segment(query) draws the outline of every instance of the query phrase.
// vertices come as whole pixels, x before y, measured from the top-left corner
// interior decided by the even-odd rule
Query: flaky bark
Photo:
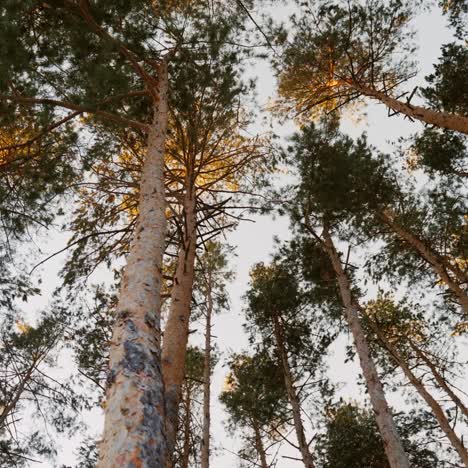
[[[266,452],[263,443],[258,423],[255,421],[253,422],[253,426],[255,437],[255,447],[260,459],[260,464],[261,468],[269,468],[266,457]]]
[[[409,462],[398,433],[389,407],[384,393],[383,388],[370,352],[369,346],[358,315],[359,306],[352,297],[351,287],[347,275],[342,267],[341,262],[328,230],[325,228],[323,232],[324,241],[323,246],[330,259],[334,269],[344,307],[345,316],[349,327],[352,334],[369,395],[379,429],[384,445],[386,454],[391,468],[410,468]]]
[[[274,334],[276,343],[276,347],[282,363],[283,372],[285,384],[293,413],[293,418],[296,435],[303,462],[306,468],[315,468],[315,466],[305,435],[304,427],[302,422],[300,401],[293,383],[293,379],[289,363],[281,327],[279,320],[277,315],[273,315]]]
[[[201,454],[201,468],[209,468],[210,444],[210,410],[211,376],[211,319],[213,311],[212,284],[211,272],[208,272],[207,291],[207,302],[206,315],[205,338],[204,363],[204,370],[203,405],[203,428]]]
[[[393,230],[400,238],[408,243],[426,262],[430,264],[433,270],[442,280],[447,286],[458,298],[465,313],[468,314],[468,296],[457,281],[461,283],[468,281],[465,275],[460,269],[441,258],[439,254],[435,252],[427,245],[417,237],[402,227],[395,221],[393,213],[389,210],[384,210],[379,216],[385,224]],[[448,272],[449,271],[454,275],[457,280],[456,282]]]
[[[160,297],[162,257],[164,251],[166,228],[164,172],[164,154],[167,126],[167,65],[164,61],[160,67],[159,96],[148,138],[147,154],[143,163],[140,187],[139,214],[137,224],[133,235],[122,281],[110,349],[110,358],[103,439],[100,445],[99,468],[121,467],[162,468],[166,454],[166,444],[164,422],[164,396],[161,363]]]
[[[363,95],[373,98],[381,102],[394,111],[405,115],[419,121],[442,128],[468,134],[468,117],[450,113],[437,111],[430,109],[403,102],[390,96],[384,92],[380,91],[353,83],[350,83],[350,86]]]
[[[166,417],[166,429],[168,452],[167,468],[172,466],[171,459],[175,445],[178,419],[178,413],[181,396],[181,390],[184,377],[186,352],[188,337],[194,274],[194,268],[196,245],[196,228],[195,199],[193,193],[188,190],[184,202],[185,221],[184,238],[179,252],[174,282],[171,293],[171,303],[167,322],[164,331],[164,337],[162,355],[162,367],[165,389]]]
[[[465,466],[468,467],[468,453],[462,442],[453,430],[443,410],[435,399],[428,391],[422,382],[412,371],[405,360],[399,354],[395,348],[383,335],[375,324],[371,324],[373,329],[384,346],[388,351],[390,355],[403,372],[409,381],[414,387],[419,394],[431,409],[438,422],[440,427],[460,456]]]
[[[438,385],[441,389],[445,391],[450,398],[468,419],[468,409],[448,384],[444,378],[439,372],[436,367],[426,355],[426,354],[410,341],[410,345],[420,359],[428,366]]]

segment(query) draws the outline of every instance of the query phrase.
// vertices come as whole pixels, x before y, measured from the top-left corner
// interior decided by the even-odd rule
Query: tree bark
[[[161,370],[160,290],[162,277],[162,258],[165,246],[166,223],[165,208],[164,155],[167,126],[167,63],[163,61],[160,68],[158,101],[154,109],[154,117],[148,136],[148,150],[143,164],[140,186],[139,215],[135,231],[133,235],[122,282],[111,343],[104,431],[97,468],[123,467],[162,468],[166,457],[166,443],[164,421],[164,391]]]
[[[185,405],[185,412],[186,410],[184,425],[184,442],[182,456],[181,464],[181,468],[189,468],[190,448],[190,421],[191,403],[190,392],[187,390]]]
[[[412,248],[418,252],[421,257],[431,265],[434,271],[454,293],[458,298],[465,314],[468,314],[468,295],[453,278],[449,275],[448,270],[452,272],[460,283],[468,281],[465,275],[459,268],[446,262],[435,252],[417,237],[398,224],[394,219],[393,213],[389,210],[384,210],[379,216],[381,220],[395,232],[398,236],[409,244]]]
[[[185,220],[184,239],[179,252],[174,282],[171,293],[171,304],[164,332],[162,355],[162,370],[165,388],[166,428],[168,453],[167,468],[172,466],[171,460],[175,445],[178,420],[178,412],[181,396],[181,390],[184,377],[186,352],[188,337],[194,274],[194,267],[196,247],[196,226],[195,199],[191,190],[187,190],[184,202]]]
[[[255,435],[255,447],[260,459],[260,464],[261,468],[269,468],[266,457],[266,453],[263,444],[258,423],[254,421],[253,423],[253,427]]]
[[[395,347],[389,343],[387,339],[381,333],[376,325],[372,323],[372,327],[380,340],[398,366],[402,369],[407,378],[419,394],[431,409],[438,422],[440,427],[450,441],[452,445],[457,451],[466,467],[468,467],[468,453],[462,442],[453,430],[448,420],[445,415],[443,410],[438,403],[427,390],[421,380],[419,380],[402,357],[399,354]]]
[[[354,83],[349,83],[350,86],[363,95],[373,98],[381,102],[394,111],[405,115],[412,118],[431,125],[468,134],[468,117],[450,113],[437,111],[427,108],[418,106],[400,101],[388,95],[384,92],[380,91]]]
[[[280,356],[282,364],[284,378],[289,400],[292,408],[295,431],[303,462],[306,468],[315,468],[312,455],[309,450],[309,446],[306,439],[304,428],[301,416],[301,411],[300,402],[295,388],[293,384],[293,380],[283,336],[279,320],[277,315],[273,315],[274,334],[276,343],[277,350]]]
[[[428,366],[438,385],[441,389],[445,391],[450,398],[468,419],[468,409],[461,400],[450,387],[443,377],[438,371],[436,367],[426,355],[425,353],[416,346],[410,341],[410,345],[420,359]]]
[[[376,420],[384,445],[386,454],[391,468],[410,468],[409,462],[398,433],[379,378],[358,314],[359,306],[353,299],[349,280],[342,267],[340,259],[327,228],[324,228],[323,234],[324,240],[322,245],[329,257],[334,269],[344,307],[345,316],[354,339],[356,349],[369,394],[372,406],[376,416]]]
[[[210,410],[211,376],[211,321],[213,309],[212,284],[211,272],[208,272],[207,297],[206,319],[205,334],[204,375],[203,408],[203,431],[201,453],[201,468],[209,468],[210,444]]]

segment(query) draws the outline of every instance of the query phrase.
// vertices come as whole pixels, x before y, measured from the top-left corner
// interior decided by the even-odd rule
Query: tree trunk
[[[421,360],[428,366],[438,385],[441,389],[445,391],[450,398],[468,419],[468,409],[463,403],[460,398],[456,395],[442,376],[438,371],[436,367],[425,354],[425,353],[416,346],[410,341],[410,345],[416,353]]]
[[[212,289],[212,284],[211,272],[208,272],[207,297],[206,322],[205,333],[204,375],[203,409],[203,435],[201,451],[201,468],[209,468],[210,442],[210,413],[211,367],[211,319],[213,310]]]
[[[380,91],[353,83],[349,83],[352,88],[364,95],[378,100],[394,111],[405,115],[412,118],[431,125],[468,134],[468,118],[460,115],[437,111],[427,108],[418,106],[400,101],[388,95],[384,92]]]
[[[39,363],[35,361],[28,369],[25,375],[21,380],[17,388],[13,397],[9,403],[5,406],[0,414],[0,430],[3,430],[7,425],[6,421],[10,413],[12,413],[16,407],[24,391],[26,386],[31,378],[32,374],[37,367]]]
[[[419,255],[431,265],[435,273],[439,276],[458,298],[465,314],[468,314],[468,296],[456,281],[455,282],[446,270],[450,270],[461,283],[468,281],[465,275],[459,268],[446,262],[435,252],[417,237],[395,222],[393,213],[389,210],[384,210],[379,216],[381,220],[395,232],[399,237],[405,241],[415,250],[419,253]]]
[[[174,282],[171,293],[171,303],[167,322],[165,327],[162,354],[162,370],[165,388],[166,427],[168,454],[167,468],[172,466],[171,460],[175,445],[178,420],[178,412],[185,369],[186,352],[188,337],[194,274],[194,268],[196,245],[196,227],[195,200],[191,190],[187,190],[184,202],[185,220],[184,238],[179,253]]]
[[[422,382],[417,378],[403,358],[400,357],[397,351],[380,332],[378,328],[374,323],[372,327],[379,339],[397,364],[403,371],[407,378],[419,394],[431,409],[438,422],[440,427],[450,441],[452,445],[457,451],[466,467],[468,468],[468,453],[463,444],[451,427],[449,422],[445,415],[443,410],[438,403],[427,390]]]
[[[162,276],[161,272],[166,230],[164,168],[164,154],[167,126],[167,65],[164,61],[160,67],[159,88],[159,99],[154,111],[153,122],[148,135],[148,150],[143,164],[140,186],[139,215],[132,239],[122,282],[111,342],[104,433],[100,447],[99,468],[121,467],[162,468],[166,453],[166,443],[164,421],[164,395],[161,368],[160,291]]]
[[[258,456],[259,454],[261,468],[269,468],[269,466],[267,462],[265,448],[264,450],[263,442],[261,437],[260,430],[256,421],[253,422],[253,427],[255,435],[255,445]]]
[[[185,411],[186,411],[184,425],[184,440],[182,456],[181,463],[181,468],[189,468],[190,448],[190,421],[191,403],[190,392],[187,390],[185,406],[186,406]]]
[[[342,267],[340,259],[327,229],[323,230],[324,241],[323,246],[330,259],[334,269],[344,307],[345,316],[354,339],[356,349],[369,394],[372,406],[374,410],[378,427],[384,444],[386,454],[391,468],[410,468],[409,462],[404,450],[385,396],[382,385],[372,358],[368,344],[358,316],[359,305],[353,299],[349,280]]]
[[[277,315],[273,315],[274,334],[275,336],[277,350],[280,356],[282,364],[285,384],[293,413],[293,419],[297,438],[303,462],[306,468],[315,468],[312,455],[309,450],[309,446],[306,439],[301,414],[300,402],[294,386],[286,349],[282,332],[278,317]]]

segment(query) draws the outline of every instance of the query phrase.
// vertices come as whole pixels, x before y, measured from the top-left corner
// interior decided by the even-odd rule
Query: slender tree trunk
[[[213,309],[212,288],[212,283],[211,272],[208,272],[207,297],[206,319],[205,334],[204,375],[203,411],[203,434],[201,452],[201,468],[209,468],[210,444],[210,413],[211,367],[211,321]]]
[[[468,295],[452,277],[448,273],[448,269],[452,272],[460,283],[467,282],[465,274],[458,268],[445,261],[421,240],[398,224],[394,219],[394,215],[388,209],[379,214],[380,219],[395,232],[398,236],[409,244],[412,248],[418,252],[420,256],[430,264],[435,272],[453,292],[458,298],[465,313],[468,314]]]
[[[374,323],[372,326],[379,339],[397,364],[403,371],[407,378],[419,394],[431,409],[438,422],[440,427],[450,441],[452,445],[457,451],[466,467],[468,467],[468,453],[462,442],[453,430],[443,410],[438,403],[428,391],[424,385],[411,370],[407,363],[405,361],[399,354],[395,347],[389,343],[387,339],[380,332],[378,328]]]
[[[143,164],[140,188],[139,213],[137,224],[132,239],[122,282],[111,342],[104,433],[100,447],[99,468],[122,467],[160,468],[164,466],[166,447],[164,420],[164,392],[161,365],[160,297],[162,258],[165,245],[166,224],[165,209],[164,154],[167,126],[167,65],[164,61],[160,67],[159,88],[159,99],[154,111],[153,123],[148,135],[148,150]]]
[[[273,315],[274,334],[275,336],[277,350],[280,356],[282,364],[284,378],[289,400],[292,408],[294,425],[297,438],[303,462],[306,468],[315,468],[315,466],[305,435],[304,427],[302,422],[300,402],[293,383],[293,380],[283,336],[279,320],[277,315]]]
[[[171,460],[175,445],[178,420],[178,412],[185,369],[186,352],[188,337],[194,274],[194,268],[196,245],[196,229],[195,198],[191,191],[187,190],[184,202],[185,220],[184,238],[179,253],[174,282],[171,293],[171,303],[167,322],[165,327],[162,354],[162,367],[165,389],[166,417],[166,428],[168,453],[167,468],[172,466]]]
[[[445,391],[450,398],[468,419],[468,409],[461,400],[455,393],[451,388],[446,381],[438,371],[436,367],[426,355],[426,354],[410,341],[410,345],[420,359],[428,366],[431,371],[438,385],[441,389]]]
[[[23,393],[28,382],[31,378],[32,373],[36,368],[39,362],[34,362],[28,369],[23,377],[20,382],[13,397],[9,403],[4,407],[0,415],[0,430],[7,426],[6,420],[11,412],[15,409],[17,404]]]
[[[376,417],[376,421],[384,444],[386,454],[391,468],[410,468],[409,462],[403,447],[384,393],[383,388],[370,352],[366,337],[361,325],[358,313],[359,306],[353,299],[349,280],[342,267],[341,262],[330,235],[325,227],[323,233],[324,241],[323,246],[330,259],[334,269],[344,307],[345,316],[354,339],[356,349],[369,394],[372,406]]]
[[[350,83],[350,86],[363,95],[376,99],[384,104],[391,109],[412,118],[431,125],[468,134],[468,117],[444,112],[435,111],[431,109],[410,104],[391,97],[384,92],[380,91],[354,83]]]
[[[269,468],[266,457],[266,453],[264,448],[262,439],[259,427],[257,422],[255,420],[253,423],[253,427],[255,435],[255,447],[260,459],[260,462],[261,468]]]
[[[186,399],[185,404],[186,408],[185,409],[186,412],[184,424],[184,441],[182,457],[181,464],[181,468],[189,468],[190,446],[190,423],[191,401],[189,391],[187,391]]]

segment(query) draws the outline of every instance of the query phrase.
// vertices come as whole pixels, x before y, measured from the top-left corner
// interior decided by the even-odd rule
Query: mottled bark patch
[[[116,375],[116,371],[113,369],[109,369],[107,373],[106,382],[106,386],[109,387],[115,382]]]
[[[143,371],[148,365],[147,359],[148,355],[142,345],[138,343],[134,343],[130,341],[126,341],[124,344],[125,355],[122,361],[122,366],[127,369],[134,373],[139,373]]]
[[[156,329],[156,319],[153,313],[146,313],[144,319],[146,324],[151,328]]]
[[[117,313],[116,320],[118,322],[124,322],[130,315],[129,311],[125,310],[122,310]]]
[[[157,441],[154,434],[164,434],[164,404],[161,398],[162,393],[161,389],[153,388],[147,390],[142,396],[140,401],[143,406],[143,421],[141,427],[148,435],[147,442],[141,446],[142,453],[144,460],[154,460],[156,466],[163,466],[165,459],[167,449],[165,440]]]

